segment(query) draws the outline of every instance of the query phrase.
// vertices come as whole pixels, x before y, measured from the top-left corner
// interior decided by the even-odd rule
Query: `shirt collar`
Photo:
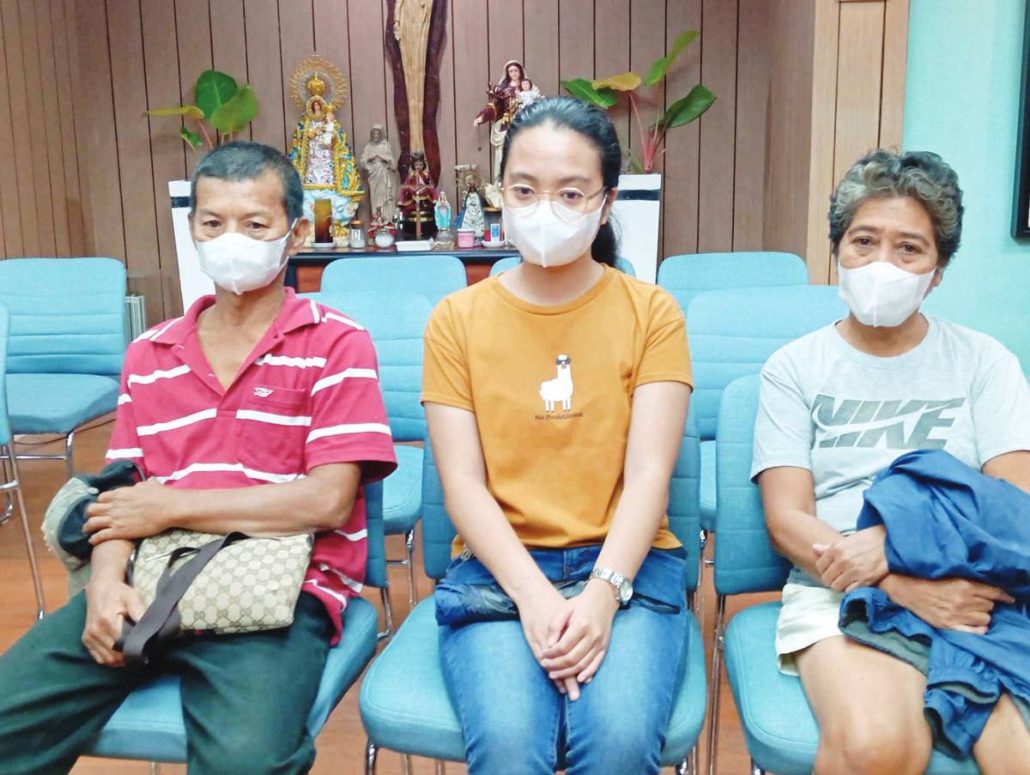
[[[283,335],[299,328],[320,323],[322,318],[321,311],[313,299],[298,297],[293,288],[286,287],[283,303],[272,326]],[[172,346],[183,343],[196,328],[200,313],[215,303],[215,295],[205,295],[196,300],[183,316],[164,324],[151,338],[153,343]]]

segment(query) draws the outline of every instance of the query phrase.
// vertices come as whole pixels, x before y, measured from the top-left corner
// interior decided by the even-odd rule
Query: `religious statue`
[[[488,103],[477,115],[474,120],[474,128],[485,122],[491,122],[490,143],[493,148],[492,169],[492,181],[497,184],[500,179],[500,160],[505,134],[509,125],[521,107],[541,96],[539,91],[526,76],[522,64],[516,60],[509,60],[505,65],[505,74],[496,84],[487,88]]]
[[[468,169],[465,174],[465,178],[461,185],[464,192],[462,207],[457,223],[458,228],[472,230],[477,238],[482,238],[486,228],[486,224],[481,197],[479,191],[478,173],[473,169]]]
[[[412,157],[412,166],[398,196],[398,204],[404,215],[404,234],[416,240],[426,239],[435,235],[436,230],[434,209],[437,192],[430,180],[424,155],[415,152]]]
[[[360,165],[367,175],[370,211],[374,213],[382,210],[383,216],[388,220],[392,220],[395,201],[398,191],[396,174],[397,168],[390,144],[386,137],[383,124],[374,124],[370,132],[369,141],[365,146],[361,154]]]
[[[379,248],[386,248],[394,245],[395,235],[395,229],[392,220],[384,215],[382,208],[378,208],[369,225],[368,234],[369,239]]]
[[[331,200],[333,235],[345,238],[348,234],[347,226],[353,217],[364,194],[354,157],[347,141],[347,136],[336,115],[345,97],[345,81],[338,69],[322,57],[315,55],[302,61],[292,75],[291,97],[304,112],[292,135],[289,157],[300,176],[305,190],[304,213],[313,220],[314,200],[327,199]]]

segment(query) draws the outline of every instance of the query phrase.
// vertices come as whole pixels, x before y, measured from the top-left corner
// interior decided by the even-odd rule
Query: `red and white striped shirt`
[[[115,423],[106,460],[131,459],[147,474],[168,486],[195,489],[246,487],[294,481],[320,465],[349,462],[362,464],[364,483],[384,478],[397,466],[379,383],[376,353],[367,331],[343,313],[296,296],[289,287],[278,316],[243,365],[228,391],[222,388],[203,353],[197,334],[197,315],[215,301],[212,295],[197,300],[183,317],[162,323],[141,335],[127,350]],[[342,529],[318,533],[303,590],[321,599],[336,627],[335,644],[342,630],[341,616],[349,598],[361,593],[367,557],[367,531],[363,491],[360,487],[352,513]]]

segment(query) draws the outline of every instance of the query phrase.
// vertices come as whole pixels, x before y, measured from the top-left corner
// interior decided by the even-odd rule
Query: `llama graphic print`
[[[556,374],[555,378],[543,381],[540,385],[539,393],[544,402],[545,412],[554,412],[556,404],[560,404],[562,411],[569,412],[572,406],[572,397],[574,390],[571,366],[571,358],[565,354],[560,354],[555,358]]]

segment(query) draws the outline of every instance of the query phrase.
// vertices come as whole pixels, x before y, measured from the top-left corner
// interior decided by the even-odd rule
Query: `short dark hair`
[[[303,217],[304,189],[297,171],[287,157],[274,148],[258,143],[246,141],[234,141],[216,147],[203,157],[195,169],[191,179],[190,213],[194,215],[196,208],[196,188],[198,180],[203,177],[229,181],[255,180],[271,170],[279,177],[283,191],[283,205],[289,221],[294,221]]]
[[[930,218],[934,231],[939,266],[945,267],[957,250],[960,242],[963,212],[962,193],[956,172],[937,154],[927,151],[912,151],[901,154],[878,148],[859,159],[847,172],[831,196],[829,213],[830,237],[833,254],[837,255],[840,243],[860,206],[871,198],[910,197],[921,204]]]
[[[622,151],[614,125],[608,115],[602,109],[573,97],[559,96],[540,99],[519,110],[505,135],[499,172],[503,176],[512,142],[522,130],[538,126],[548,125],[577,132],[593,144],[600,158],[602,180],[606,192],[617,188],[622,164]],[[601,226],[591,248],[592,257],[599,263],[615,266],[617,258],[617,241],[610,214],[608,222]]]

